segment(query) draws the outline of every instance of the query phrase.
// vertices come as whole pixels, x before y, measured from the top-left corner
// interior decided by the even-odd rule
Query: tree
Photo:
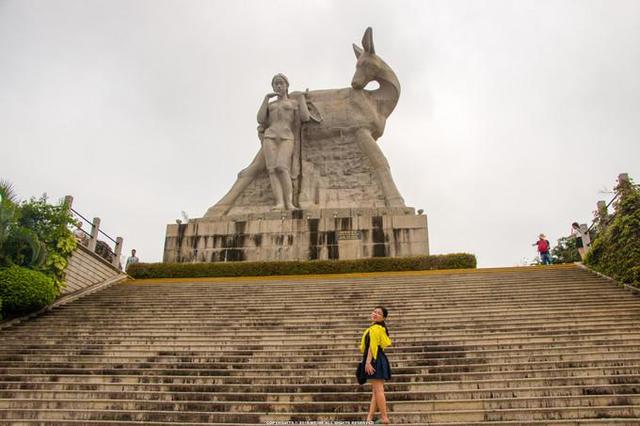
[[[580,256],[578,251],[576,247],[576,238],[569,236],[567,237],[563,237],[558,240],[558,244],[553,248],[551,252],[553,264],[570,263],[581,261]]]
[[[20,207],[17,203],[17,198],[12,186],[9,182],[2,180],[0,183],[0,266],[9,266],[14,265],[25,266],[36,268],[42,265],[45,261],[47,252],[45,246],[40,240],[35,232],[31,229],[21,225],[21,211]]]
[[[619,281],[637,286],[640,285],[640,189],[630,180],[622,180],[616,188],[618,196],[614,206],[615,213],[612,219],[592,243],[591,248],[585,259],[585,263],[597,270]]]

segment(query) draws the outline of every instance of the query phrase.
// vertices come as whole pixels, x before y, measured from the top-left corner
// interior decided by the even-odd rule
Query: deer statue
[[[364,33],[361,48],[354,44],[353,48],[357,59],[355,73],[352,79],[350,88],[311,91],[304,94],[309,103],[310,110],[317,112],[316,116],[323,115],[322,119],[315,117],[315,121],[305,125],[314,127],[314,134],[327,136],[338,129],[341,135],[346,132],[355,140],[359,148],[369,161],[383,195],[386,207],[405,207],[404,202],[392,178],[388,162],[376,141],[383,134],[387,117],[391,114],[397,104],[400,93],[400,84],[394,71],[375,53],[372,30],[369,26]],[[228,193],[206,212],[205,217],[222,216],[227,214],[243,191],[260,175],[266,172],[265,157],[261,148],[250,165],[239,173],[238,178]],[[380,87],[375,90],[365,90],[366,85],[372,81],[377,81]],[[293,158],[294,167],[304,180],[304,170],[300,171],[301,167],[295,167],[295,163],[300,164],[300,158]],[[295,92],[290,95],[300,97],[300,92]],[[292,178],[296,179],[296,174],[292,172]],[[331,145],[325,149],[331,150]],[[295,151],[300,156],[299,149]]]

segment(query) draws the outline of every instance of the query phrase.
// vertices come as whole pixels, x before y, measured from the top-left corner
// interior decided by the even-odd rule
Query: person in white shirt
[[[576,238],[576,248],[577,248],[582,260],[583,260],[590,246],[591,241],[586,224],[581,225],[575,221],[572,225],[571,235]]]
[[[128,270],[129,266],[132,264],[138,263],[139,262],[139,258],[136,255],[136,250],[134,249],[132,249],[131,254],[131,256],[127,258],[125,267],[125,271]]]

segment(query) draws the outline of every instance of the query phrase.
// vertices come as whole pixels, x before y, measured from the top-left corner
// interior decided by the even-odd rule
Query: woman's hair
[[[386,319],[388,315],[388,310],[384,306],[378,305],[380,306],[375,306],[374,309],[379,309],[381,310],[383,314],[383,318]],[[387,326],[384,320],[381,322],[377,322],[377,324],[381,325],[385,330],[387,334],[388,337],[389,335],[389,331]]]
[[[287,86],[287,92],[289,87],[289,82],[287,77],[283,74],[281,73],[279,73],[273,76],[271,84],[273,88],[274,83],[277,78],[280,78],[284,80]]]
[[[572,227],[576,228],[580,228],[580,226],[577,222],[573,222],[572,225]]]

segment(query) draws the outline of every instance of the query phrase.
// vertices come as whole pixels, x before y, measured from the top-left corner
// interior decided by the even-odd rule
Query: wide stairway
[[[25,425],[307,424],[356,424],[365,420],[371,394],[369,385],[358,386],[353,373],[361,356],[356,348],[373,306],[383,303],[389,310],[388,324],[394,345],[387,351],[394,375],[385,387],[392,424],[640,424],[640,298],[604,279],[571,265],[547,267],[266,279],[237,279],[184,282],[135,281],[117,285],[0,332],[0,424]]]

